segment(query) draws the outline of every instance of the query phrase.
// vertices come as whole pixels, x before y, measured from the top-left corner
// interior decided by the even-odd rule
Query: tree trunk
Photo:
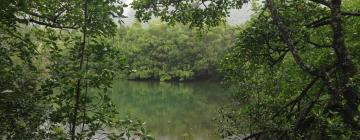
[[[80,107],[81,87],[82,77],[80,77],[77,81],[75,97],[75,101],[74,108],[72,115],[73,115],[71,121],[70,128],[70,132],[71,140],[75,140],[76,138],[76,129],[77,115]],[[87,16],[88,5],[87,0],[84,0],[84,25],[82,30],[83,34],[82,42],[79,54],[79,61],[80,59],[79,69],[80,73],[83,69],[84,57],[86,45],[87,31]]]
[[[359,113],[357,109],[359,102],[358,96],[355,89],[355,85],[353,85],[351,80],[356,74],[356,69],[354,65],[346,48],[345,41],[342,24],[341,5],[341,0],[331,0],[330,8],[331,10],[331,27],[333,31],[333,48],[335,52],[337,59],[337,66],[341,69],[340,82],[340,87],[341,95],[345,98],[346,102],[344,109],[344,116],[345,121],[355,128],[359,129],[359,125],[355,123],[354,117]],[[337,99],[340,100],[342,99]]]

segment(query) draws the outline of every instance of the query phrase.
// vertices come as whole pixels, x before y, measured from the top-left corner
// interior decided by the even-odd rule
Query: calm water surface
[[[128,115],[146,122],[146,126],[149,130],[151,135],[155,137],[158,140],[221,140],[216,134],[216,128],[213,119],[216,114],[218,108],[229,100],[229,92],[223,88],[218,83],[210,82],[171,83],[157,82],[149,82],[129,81],[119,80],[114,83],[113,87],[110,91],[110,96],[117,106],[121,114],[125,116]]]

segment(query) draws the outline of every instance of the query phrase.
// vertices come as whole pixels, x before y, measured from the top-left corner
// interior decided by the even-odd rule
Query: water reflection
[[[221,139],[215,134],[215,126],[212,125],[212,119],[216,112],[217,108],[226,102],[229,93],[218,85],[217,83],[205,82],[177,83],[149,82],[145,82],[125,81],[121,80],[114,83],[113,87],[110,91],[110,96],[117,106],[121,114],[125,116],[129,114],[133,117],[146,121],[146,126],[157,140],[217,140]]]

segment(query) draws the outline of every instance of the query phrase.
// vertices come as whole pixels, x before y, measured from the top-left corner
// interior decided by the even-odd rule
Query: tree
[[[260,5],[256,15],[242,30],[238,38],[238,43],[225,59],[223,65],[223,70],[227,75],[228,80],[241,88],[234,105],[230,110],[242,113],[240,116],[224,110],[222,122],[228,122],[223,128],[223,136],[253,133],[245,139],[256,138],[272,138],[283,139],[305,137],[327,138],[331,137],[338,138],[358,138],[359,122],[359,80],[357,56],[357,41],[351,40],[358,29],[351,30],[357,23],[358,19],[353,19],[360,13],[354,12],[359,5],[358,1],[325,0],[295,1],[266,0],[263,6]],[[133,8],[138,9],[137,18],[147,21],[151,16],[160,16],[163,21],[187,23],[195,27],[216,26],[220,24],[228,14],[228,10],[232,8],[240,8],[244,1],[164,1],[152,0],[150,1],[134,1]],[[253,129],[241,132],[239,126],[242,119],[244,124],[252,125]],[[250,102],[244,107],[238,109],[238,104],[244,104],[244,100]],[[230,131],[227,126],[234,127]],[[252,4],[257,5],[256,1]],[[300,92],[298,96],[296,91]]]
[[[331,47],[335,53],[336,61],[331,64],[324,64],[319,67],[321,68],[314,68],[303,61],[297,50],[293,40],[290,34],[289,27],[286,26],[282,20],[272,0],[266,0],[266,6],[270,10],[271,16],[279,31],[282,39],[285,42],[295,61],[303,71],[315,77],[314,80],[321,79],[330,94],[331,98],[325,108],[325,110],[332,110],[340,112],[343,119],[353,130],[359,130],[360,126],[357,118],[359,115],[358,107],[360,102],[356,88],[356,81],[353,80],[357,74],[357,70],[345,44],[345,40],[342,16],[358,16],[359,13],[350,13],[341,9],[342,1],[340,0],[324,1],[311,1],[324,6],[330,9],[330,16],[317,20],[308,25],[317,28],[321,26],[330,25],[333,33],[332,44],[326,47]],[[311,108],[305,108],[304,113],[308,112]],[[332,77],[330,76],[335,73],[339,74]],[[300,118],[299,121],[304,121],[305,118]],[[323,45],[316,45],[318,43],[312,43],[314,45],[321,46]],[[333,83],[335,78],[337,83]],[[340,102],[345,102],[345,105],[344,105]],[[301,114],[301,117],[306,115]],[[298,125],[302,122],[297,122]],[[295,125],[295,128],[300,127]],[[310,87],[311,89],[311,82]]]
[[[221,26],[201,35],[195,31],[185,26],[177,25],[173,27],[167,27],[167,25],[156,22],[152,22],[146,27],[137,26],[137,24],[129,27],[121,27],[120,34],[114,42],[120,51],[126,56],[129,67],[130,70],[124,72],[127,79],[139,80],[146,80],[175,81],[196,80],[219,79],[221,76],[218,71],[218,65],[225,52],[234,41],[232,27]]]
[[[81,1],[41,0],[34,1],[20,0],[11,1],[6,0],[1,3],[1,17],[0,23],[1,39],[1,57],[0,62],[2,75],[0,81],[0,92],[3,98],[0,102],[1,121],[0,134],[2,138],[11,139],[26,139],[30,138],[37,139],[62,139],[67,138],[76,139],[91,138],[97,133],[106,133],[108,138],[132,137],[136,133],[141,137],[148,139],[140,121],[118,120],[115,115],[117,112],[105,93],[115,75],[115,70],[122,66],[123,59],[118,54],[104,38],[114,35],[117,26],[113,19],[121,17],[125,6],[122,2],[115,0],[100,1],[88,0]],[[101,131],[105,128],[113,128],[120,131]],[[90,92],[90,88],[100,90],[97,94]],[[110,60],[115,60],[115,65],[110,65]]]

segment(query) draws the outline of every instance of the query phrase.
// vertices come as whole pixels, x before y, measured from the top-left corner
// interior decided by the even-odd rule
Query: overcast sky
[[[238,10],[231,10],[230,13],[230,17],[227,19],[229,23],[233,25],[237,25],[243,23],[249,19],[250,19],[251,11],[251,5],[249,4],[245,4],[242,9]],[[135,19],[134,17],[135,13],[135,11],[131,8],[130,7],[132,6],[130,6],[124,9],[124,15],[128,17],[128,18],[123,19],[123,20],[127,26],[133,23]],[[133,0],[121,0],[125,3],[129,5],[132,1]]]

